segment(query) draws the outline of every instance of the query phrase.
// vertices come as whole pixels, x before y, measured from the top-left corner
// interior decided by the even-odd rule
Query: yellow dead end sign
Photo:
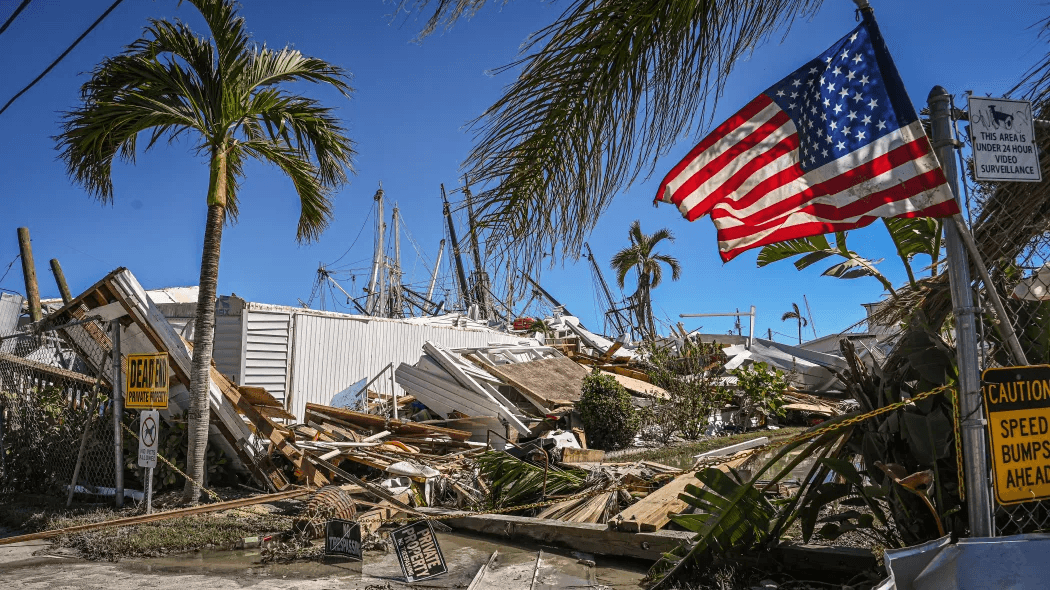
[[[132,354],[127,356],[127,377],[125,401],[125,407],[129,409],[166,409],[168,405],[168,356],[166,352],[156,354]]]
[[[1005,505],[1050,498],[1050,365],[999,368],[985,370],[982,376],[982,396],[987,419],[996,497],[998,502]]]

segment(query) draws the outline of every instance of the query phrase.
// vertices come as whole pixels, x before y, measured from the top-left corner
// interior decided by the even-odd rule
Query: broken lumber
[[[399,435],[445,436],[458,441],[465,441],[471,436],[470,432],[445,428],[358,412],[351,410],[310,403],[306,403],[306,411],[316,414],[326,415],[340,420],[376,431],[388,430]]]
[[[689,471],[678,476],[670,482],[624,510],[609,521],[611,525],[621,530],[638,532],[660,530],[669,523],[671,513],[678,513],[687,508],[687,503],[679,498],[679,494],[683,493],[687,485],[700,484],[693,471]],[[721,464],[717,468],[723,471],[737,467],[750,457],[745,456]]]
[[[428,515],[443,516],[442,522],[456,529],[461,529],[511,540],[527,540],[556,545],[584,552],[613,557],[628,557],[656,561],[665,553],[675,549],[678,545],[691,539],[696,534],[688,531],[662,531],[630,533],[613,529],[604,524],[590,523],[575,523],[499,514],[480,514],[436,508],[419,508],[418,510]]]
[[[170,511],[73,526],[6,538],[0,538],[0,545],[5,545],[28,541],[53,538],[58,536],[103,529],[150,523],[175,518],[202,514],[247,506],[273,501],[293,498],[309,494],[315,493],[317,489],[307,488],[298,488],[292,490],[240,499],[179,509]]]

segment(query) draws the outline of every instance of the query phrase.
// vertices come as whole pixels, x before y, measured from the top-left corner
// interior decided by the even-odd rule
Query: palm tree
[[[610,265],[615,272],[618,285],[622,290],[627,274],[633,270],[637,273],[637,290],[631,297],[635,302],[635,308],[638,325],[651,339],[657,335],[651,304],[651,290],[661,283],[663,270],[661,264],[667,265],[672,271],[672,280],[678,281],[681,274],[681,265],[676,259],[666,254],[655,254],[656,245],[665,239],[673,243],[674,238],[670,230],[663,228],[649,235],[642,233],[639,220],[635,220],[630,226],[629,233],[631,245],[614,254]]]
[[[478,139],[464,165],[472,185],[485,188],[476,195],[480,223],[492,229],[490,242],[525,268],[542,264],[542,255],[560,249],[564,255],[578,256],[587,237],[616,194],[621,193],[640,175],[648,176],[657,160],[686,136],[698,134],[707,124],[732,69],[768,38],[784,36],[793,21],[814,16],[823,0],[764,0],[700,2],[696,0],[573,0],[557,20],[529,37],[518,60],[496,71],[516,74],[502,96],[473,123]],[[475,14],[487,0],[399,0],[399,9],[429,12],[421,37]]]
[[[808,324],[807,320],[800,312],[799,306],[795,303],[792,303],[792,311],[785,312],[782,316],[782,321],[786,321],[790,319],[795,319],[798,323],[798,332],[799,344],[802,345],[802,335],[801,337],[802,328]]]
[[[103,204],[113,200],[112,165],[115,158],[133,163],[141,133],[147,141],[145,151],[161,141],[193,137],[196,152],[207,156],[210,166],[206,222],[195,323],[190,390],[188,472],[185,500],[194,504],[199,500],[209,423],[208,395],[214,331],[214,310],[222,232],[227,221],[235,221],[238,210],[238,188],[247,158],[274,164],[290,178],[302,205],[296,237],[300,243],[317,238],[332,218],[332,192],[348,180],[355,148],[332,109],[282,87],[285,83],[302,82],[329,85],[350,98],[347,71],[289,48],[273,50],[252,43],[232,0],[189,0],[203,15],[211,36],[198,36],[183,22],[151,19],[142,36],[117,56],[102,60],[82,87],[81,105],[64,115],[63,130],[56,140],[69,175]]]

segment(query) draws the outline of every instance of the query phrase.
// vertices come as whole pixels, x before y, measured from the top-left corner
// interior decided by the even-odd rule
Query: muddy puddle
[[[439,544],[449,570],[448,574],[413,584],[412,587],[441,588],[462,588],[467,586],[495,550],[499,556],[487,572],[480,587],[516,589],[541,588],[595,588],[638,589],[646,571],[647,563],[577,554],[567,549],[529,545],[506,544],[487,538],[451,533],[438,533]],[[229,551],[207,550],[184,555],[158,558],[123,560],[116,567],[129,572],[167,575],[194,574],[236,579],[240,584],[248,586],[255,582],[282,580],[292,581],[337,578],[350,587],[370,587],[378,589],[407,587],[394,552],[366,551],[362,563],[327,557],[325,562],[307,561],[285,564],[262,564],[260,550]],[[595,561],[594,565],[581,562],[581,557]],[[540,551],[539,568],[537,572],[537,555]]]

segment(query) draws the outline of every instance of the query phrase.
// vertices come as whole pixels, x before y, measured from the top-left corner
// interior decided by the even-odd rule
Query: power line
[[[4,23],[0,28],[0,34],[2,34],[30,2],[32,0],[23,0],[21,3]]]
[[[2,284],[6,277],[16,261],[20,258],[20,254],[17,254],[7,267],[4,273],[0,278],[0,284]]]
[[[82,34],[54,61],[39,75],[30,83],[11,98],[0,110],[0,116],[20,97],[35,85],[42,79],[55,67],[95,28],[124,0],[117,0]]]

